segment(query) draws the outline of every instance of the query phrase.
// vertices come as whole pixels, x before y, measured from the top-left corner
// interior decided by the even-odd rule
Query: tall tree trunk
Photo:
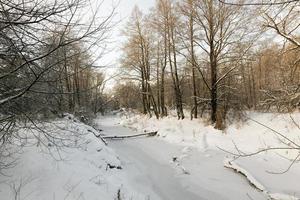
[[[162,117],[167,116],[167,112],[165,104],[165,67],[164,67],[160,70],[162,71],[161,73],[161,77],[160,92],[160,97],[161,115]]]
[[[67,93],[68,99],[68,108],[69,112],[72,112],[74,110],[74,106],[72,98],[71,90],[71,86],[69,76],[67,62],[67,58],[66,51],[64,48],[64,74],[65,82],[67,91],[68,95]]]
[[[165,23],[164,38],[164,61],[163,65],[161,69],[161,85],[160,89],[161,101],[160,99],[161,107],[161,116],[167,116],[167,110],[165,104],[165,71],[167,64],[167,32],[167,27]]]
[[[217,64],[215,59],[213,53],[210,54],[212,54],[210,59],[211,75],[211,119],[212,123],[215,123],[217,119],[216,117],[217,111],[217,105],[218,107],[217,98],[217,84],[216,86],[217,78]]]
[[[141,79],[142,89],[142,98],[143,110],[143,114],[147,115],[145,114],[147,114],[146,99],[146,94],[145,79],[143,67],[141,67],[141,75],[142,81]]]
[[[253,94],[253,102],[252,100],[253,104],[255,110],[257,106],[257,102],[256,89],[256,83],[255,79],[254,72],[252,65],[250,65],[250,69],[252,82]]]
[[[160,91],[160,73],[159,75],[160,71],[160,54],[159,56],[160,50],[159,46],[158,44],[157,55],[156,71],[156,80],[157,84],[156,82],[157,86],[156,85],[157,93],[157,109],[159,116],[161,113],[161,101],[160,94],[161,96]]]
[[[211,77],[211,119],[212,123],[215,123],[217,120],[217,108],[218,104],[217,99],[217,59],[215,45],[214,41],[215,39],[214,20],[213,1],[214,0],[210,0],[209,2],[209,6],[208,10],[209,14],[209,34],[210,32],[209,39],[210,53],[209,57],[210,61]]]
[[[195,72],[195,68],[193,66],[192,71],[192,77],[193,93],[193,100],[194,108],[193,106],[194,114],[194,118],[198,118],[198,108],[197,95],[196,80]]]
[[[178,119],[184,119],[183,107],[182,102],[182,95],[181,91],[180,86],[178,75],[177,60],[176,54],[176,50],[174,34],[174,24],[172,24],[170,28],[169,29],[169,59],[174,86],[175,93],[176,107],[177,111]],[[173,66],[172,64],[171,53],[172,51],[173,57]],[[171,22],[173,23],[175,22]],[[174,70],[173,68],[174,66]]]
[[[75,70],[74,68],[75,73],[74,76],[74,82],[76,99],[75,103],[77,100],[77,106],[79,107],[81,106],[80,95],[80,90],[79,75],[79,71],[78,60],[76,59],[74,66]]]
[[[196,63],[194,51],[194,15],[193,0],[189,0],[190,10],[189,27],[190,25],[190,45],[192,69],[192,77],[193,95],[193,103],[194,105],[192,110],[194,113],[194,118],[197,118],[198,116],[198,110],[197,95],[196,80],[195,73]]]

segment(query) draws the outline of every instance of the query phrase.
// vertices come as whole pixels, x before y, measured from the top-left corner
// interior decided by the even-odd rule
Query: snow
[[[206,152],[212,151],[215,152],[224,152],[223,159],[224,167],[229,167],[241,172],[246,176],[248,180],[272,199],[300,199],[300,190],[298,181],[300,177],[300,166],[299,162],[295,162],[290,170],[282,174],[277,174],[286,170],[299,153],[299,149],[296,145],[300,144],[300,130],[299,128],[300,116],[299,112],[288,114],[265,113],[249,112],[247,115],[247,120],[243,122],[235,122],[228,126],[226,130],[222,131],[216,130],[204,120],[200,119],[196,119],[192,121],[190,119],[178,120],[174,117],[167,117],[159,120],[152,118],[150,119],[146,116],[134,114],[129,114],[121,120],[121,124],[132,129],[140,132],[145,131],[158,131],[159,138],[169,143],[179,145],[184,147],[183,154],[185,157],[185,151],[190,147],[198,149],[205,157],[209,158],[214,156]],[[245,157],[229,162],[227,157],[233,155],[224,153],[226,151],[236,153],[240,151],[246,154],[255,152],[272,147],[277,147],[284,148],[293,146],[293,142],[298,149],[293,150],[279,149],[271,151],[264,151],[258,155],[250,157]],[[261,123],[273,129],[273,131],[261,125]],[[274,133],[276,130],[279,134]]]
[[[300,113],[284,114],[260,113],[248,112],[248,120],[241,122],[235,122],[223,131],[216,130],[204,120],[198,119],[192,121],[188,119],[180,120],[171,116],[158,120],[134,113],[117,113],[111,116],[99,117],[94,121],[95,129],[78,121],[74,116],[67,114],[65,118],[37,124],[39,128],[33,127],[28,128],[21,123],[18,135],[26,139],[26,143],[15,138],[17,144],[21,150],[17,155],[17,165],[4,171],[6,175],[0,175],[0,200],[21,199],[40,199],[44,200],[63,199],[86,199],[91,200],[95,199],[116,200],[119,192],[122,200],[180,200],[184,199],[193,200],[204,200],[208,199],[229,200],[253,199],[258,200],[274,199],[279,200],[292,200],[299,199],[300,195],[299,181],[300,175],[300,166],[298,161],[285,173],[279,173],[287,169],[292,161],[298,154],[300,150],[285,150],[267,151],[254,156],[237,158],[220,149],[237,153],[237,148],[246,153],[250,153],[270,147],[284,147],[288,145],[299,144],[299,129],[294,122],[300,123]],[[107,140],[108,147],[98,138],[93,133],[113,136],[132,135],[152,131],[158,131],[158,136],[133,138],[121,140]],[[281,136],[255,122],[262,123],[283,134]],[[243,176],[233,171],[240,171]],[[104,131],[97,132],[100,129]]]
[[[147,116],[134,114],[129,118],[127,113],[127,117],[122,119],[121,125],[140,131],[159,131],[159,135],[167,141],[178,144],[196,146],[204,150],[208,148],[214,148],[221,147],[228,150],[235,150],[234,148],[233,142],[238,143],[241,148],[246,152],[252,152],[264,148],[272,146],[283,146],[282,141],[286,141],[285,139],[277,135],[273,132],[251,120],[247,120],[246,122],[237,122],[230,125],[226,130],[222,131],[217,130],[207,122],[201,119],[195,119],[192,121],[189,119],[179,120],[175,117],[166,117],[160,120],[156,120],[155,118],[148,118]],[[300,130],[292,121],[288,114],[257,113],[253,112],[248,114],[248,117],[271,127],[281,133],[283,133],[293,141],[300,143],[299,134],[300,136]],[[293,159],[298,152],[299,151],[277,151],[280,153],[289,158]],[[300,113],[290,114],[296,122],[300,123]]]
[[[51,142],[45,146],[40,144],[47,141],[41,136],[41,142],[32,136],[41,134],[41,130],[34,130],[26,128],[21,128],[18,133],[23,136],[28,136],[27,142],[18,156],[18,162],[16,166],[4,171],[6,176],[0,175],[0,200],[23,199],[40,199],[44,200],[63,199],[67,200],[80,199],[98,200],[99,199],[115,199],[119,189],[123,199],[131,199],[125,195],[135,192],[125,185],[128,185],[126,176],[121,169],[114,168],[110,169],[108,165],[115,166],[121,166],[121,163],[116,153],[90,132],[93,128],[84,124],[79,122],[71,116],[67,116],[66,118],[53,121],[50,123],[38,124],[41,128],[52,136],[60,139],[56,141],[59,146],[63,143],[68,145],[68,147],[58,147],[59,152]]]
[[[267,196],[249,185],[245,179],[222,166],[222,160],[224,156],[224,152],[212,150],[208,150],[204,153],[197,148],[179,145],[173,143],[169,143],[156,137],[140,137],[135,139],[113,140],[108,140],[109,145],[115,149],[124,167],[124,171],[128,174],[128,180],[130,185],[151,199],[158,200],[180,200],[184,199],[193,200],[205,200],[209,199],[228,200],[234,200],[249,199],[249,196],[257,200],[267,200]],[[117,119],[111,118],[100,119],[98,125],[104,130],[102,134],[109,135],[134,135],[136,132],[125,127],[121,127]]]
[[[251,184],[252,184],[261,191],[265,191],[265,187],[259,182],[258,182],[256,178],[251,175],[253,174],[251,174],[246,170],[238,165],[231,159],[228,158],[224,160],[224,165],[225,167],[233,169],[242,174],[248,179]]]
[[[282,160],[279,158],[273,159],[271,163],[258,159],[249,158],[246,160],[241,161],[241,159],[236,161],[228,158],[224,162],[224,166],[235,170],[243,174],[249,181],[252,184],[257,188],[266,194],[272,199],[285,200],[295,200],[299,199],[299,184],[298,180],[297,180],[300,176],[299,170],[292,169],[288,173],[278,174],[274,174],[270,172],[263,170],[270,168],[270,165],[274,165],[275,167],[282,164],[287,162],[286,160]],[[279,191],[285,191],[285,193],[276,193]],[[261,184],[262,181],[266,186],[266,187]],[[254,174],[257,177],[253,177]]]

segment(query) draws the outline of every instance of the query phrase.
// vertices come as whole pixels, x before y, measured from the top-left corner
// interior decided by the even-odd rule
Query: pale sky
[[[155,0],[119,0],[120,1],[116,9],[116,13],[115,20],[119,22],[117,26],[114,31],[113,37],[113,41],[114,39],[116,43],[114,46],[118,48],[120,48],[121,42],[124,41],[124,38],[121,38],[121,30],[123,29],[127,22],[130,18],[132,11],[135,5],[137,5],[142,11],[147,12],[149,8],[153,7],[155,3]],[[111,4],[112,0],[105,0],[108,4],[103,6],[103,8],[108,7],[108,9],[111,8]],[[114,53],[112,54],[119,53],[117,48]],[[114,0],[112,1],[117,2],[118,0]]]

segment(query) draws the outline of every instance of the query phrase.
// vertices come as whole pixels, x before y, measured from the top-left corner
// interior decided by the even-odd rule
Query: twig
[[[299,149],[300,147],[300,145],[296,143],[281,133],[268,126],[257,121],[249,117],[247,117],[248,119],[268,129],[280,136],[288,141],[292,144],[294,145],[296,146],[294,147],[298,147],[294,149]]]
[[[267,171],[268,173],[275,174],[283,174],[289,171],[293,165],[297,162],[300,156],[300,152],[293,160],[288,167],[288,168],[281,172],[275,172]]]

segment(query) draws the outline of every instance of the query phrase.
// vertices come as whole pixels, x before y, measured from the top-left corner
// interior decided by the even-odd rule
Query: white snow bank
[[[282,164],[282,161],[272,159],[277,163],[269,163],[265,164],[259,161],[261,159],[250,158],[246,160],[246,159],[233,160],[233,159],[226,158],[224,161],[224,166],[232,169],[244,175],[252,185],[269,196],[270,199],[279,200],[300,200],[299,182],[298,184],[299,179],[300,171],[291,169],[291,170],[285,173],[281,174],[273,174],[264,170],[266,168],[270,171],[270,165],[273,166],[277,164]],[[262,181],[266,186],[266,187],[261,183]],[[271,167],[272,169],[277,168],[275,167]]]
[[[134,193],[127,187],[126,176],[120,168],[122,167],[117,155],[100,140],[93,135],[92,131],[96,131],[91,127],[81,123],[72,116],[68,116],[63,119],[55,120],[50,123],[38,124],[38,127],[24,128],[19,129],[18,135],[27,138],[25,142],[20,143],[23,151],[19,153],[16,166],[4,171],[5,175],[0,175],[0,200],[23,199],[40,199],[44,200],[63,199],[67,200],[80,199],[98,200],[99,199],[111,200],[116,199],[119,191],[122,199],[132,199],[128,194]],[[15,143],[19,142],[16,139]]]
[[[179,120],[175,117],[168,117],[158,120],[154,118],[150,118],[144,115],[131,115],[131,117],[123,117],[120,123],[124,126],[131,128],[140,132],[149,131],[158,131],[159,136],[169,142],[185,145],[191,145],[204,150],[211,148],[215,149],[219,147],[231,151],[236,151],[234,143],[244,152],[251,152],[256,151],[270,147],[286,147],[285,143],[290,145],[292,141],[300,145],[300,130],[294,122],[300,124],[300,113],[284,114],[261,113],[251,112],[248,117],[269,127],[281,133],[286,137],[290,139],[290,141],[276,134],[267,128],[251,120],[247,120],[246,122],[239,122],[231,124],[226,130],[222,131],[214,129],[214,127],[201,119],[195,119],[192,121],[189,119]],[[290,159],[294,159],[298,152],[297,150],[277,150],[278,153]]]
[[[226,130],[222,131],[217,130],[202,119],[195,119],[192,121],[189,119],[179,120],[175,117],[166,117],[159,120],[142,115],[133,115],[122,118],[121,123],[124,126],[129,127],[140,132],[147,131],[158,131],[159,138],[169,142],[184,146],[191,146],[197,148],[201,151],[216,150],[224,149],[224,150],[236,153],[240,151],[244,153],[251,153],[272,147],[276,147],[285,148],[293,145],[293,143],[300,145],[300,113],[283,114],[265,113],[249,112],[247,116],[249,119],[244,122],[236,122],[230,125]],[[294,150],[279,149],[271,151],[264,151],[258,156],[236,160],[230,164],[225,162],[227,167],[235,168],[247,175],[250,182],[255,185],[261,190],[268,191],[268,195],[274,199],[299,199],[300,195],[299,178],[300,180],[300,166],[299,162],[294,163],[293,167],[286,173],[282,175],[275,174],[269,172],[280,172],[287,169],[292,160],[296,158],[299,153],[299,149]],[[264,126],[270,127],[281,134],[277,134]]]
[[[228,168],[233,169],[239,173],[243,174],[249,181],[252,185],[253,185],[258,189],[261,191],[265,191],[265,187],[254,177],[246,170],[235,163],[232,159],[226,158],[224,161],[224,166]]]

